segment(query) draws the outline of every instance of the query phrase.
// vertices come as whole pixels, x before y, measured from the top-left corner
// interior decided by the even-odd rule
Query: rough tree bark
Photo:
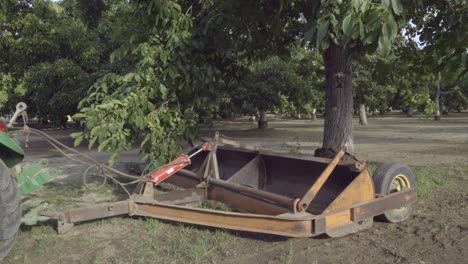
[[[438,77],[438,81],[435,95],[434,102],[436,107],[436,111],[433,119],[437,121],[441,119],[440,104],[440,99],[441,89],[440,85],[441,75],[439,71]]]
[[[436,109],[434,117],[434,121],[435,120],[437,121],[441,119],[440,104],[440,87],[441,86],[437,85],[437,89],[435,95],[434,101]]]
[[[352,85],[352,66],[350,53],[347,49],[337,45],[330,41],[330,47],[325,51],[324,58],[325,63],[326,87],[325,118],[323,141],[323,145],[321,149],[316,149],[315,156],[329,157],[334,156],[334,152],[338,152],[341,148],[345,148],[349,151],[354,152],[354,147],[352,131],[353,126],[352,121],[353,106]]]
[[[266,111],[264,110],[259,110],[259,114],[258,127],[260,129],[266,129],[268,126],[267,122]]]
[[[366,112],[365,104],[361,103],[360,105],[359,103],[359,124],[364,126],[368,125],[367,117]]]

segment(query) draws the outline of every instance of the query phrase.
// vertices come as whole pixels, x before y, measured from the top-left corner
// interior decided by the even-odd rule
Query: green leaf
[[[115,161],[116,162],[120,155],[120,152],[117,151],[113,153],[109,159],[109,164],[110,166],[114,165]]]
[[[359,21],[354,21],[353,23],[352,32],[351,30],[352,34],[351,35],[354,40],[359,39],[360,34],[359,27],[359,23],[360,19]]]
[[[346,36],[350,36],[352,28],[352,24],[351,19],[352,19],[352,15],[351,13],[347,15],[343,20],[342,28],[344,33]]]
[[[73,115],[72,118],[75,119],[85,119],[86,117],[86,115],[82,113],[77,113]],[[82,111],[84,109],[83,107]]]
[[[100,152],[105,148],[112,138],[109,138],[105,140],[101,143],[100,144],[98,147],[98,152]]]
[[[144,145],[148,142],[151,137],[151,135],[149,132],[145,137],[143,141],[142,141],[140,146],[142,149]]]
[[[305,32],[304,36],[304,40],[307,41],[311,41],[313,37],[314,36],[316,31],[316,27],[314,26],[310,26],[308,30]]]
[[[389,8],[390,6],[390,0],[382,0],[382,3],[384,7]]]
[[[338,20],[337,20],[335,15],[333,13],[330,17],[331,24],[333,27],[331,28],[337,28],[338,26]]]
[[[359,8],[361,5],[362,0],[352,0],[352,5],[353,7],[356,11],[360,9]]]
[[[325,21],[322,23],[318,24],[317,29],[317,37],[316,46],[319,47],[320,47],[324,39],[328,32],[329,25],[329,21]]]
[[[398,31],[398,27],[396,22],[393,16],[389,15],[388,19],[387,20],[387,24],[390,30],[390,33],[391,39],[395,39],[397,37]]]
[[[370,29],[369,31],[377,30],[379,28],[380,24],[380,13],[375,11],[371,12],[369,12],[369,14],[366,18],[365,22],[366,26]]]
[[[79,146],[82,142],[84,138],[82,134],[81,136],[76,137],[74,143],[74,147],[75,147]]]
[[[359,26],[360,38],[363,42],[365,38],[366,37],[365,34],[365,28],[363,23],[360,19],[359,22]]]
[[[104,93],[107,93],[108,91],[108,87],[106,82],[103,82],[101,86]]]
[[[173,6],[176,10],[176,11],[180,12],[181,10],[181,6],[179,4],[175,3],[174,2]]]
[[[391,35],[391,30],[389,26],[387,25],[389,24],[383,24],[382,27],[382,35],[387,38],[390,39]]]
[[[393,11],[396,15],[401,15],[402,11],[403,13],[403,8],[401,4],[400,0],[391,0],[392,7]]]
[[[328,49],[330,44],[328,39],[323,39],[325,40],[321,43],[321,47],[323,51],[324,50]]]
[[[135,74],[132,72],[127,74],[124,76],[124,77],[123,81],[128,82],[132,80]]]
[[[71,139],[72,138],[76,138],[80,136],[83,136],[83,132],[77,132],[70,134]]]
[[[364,1],[361,6],[361,12],[364,13],[369,9],[369,2],[368,0],[364,0]]]
[[[389,54],[391,49],[391,43],[388,37],[389,36],[382,35],[379,37],[378,44],[377,52],[382,55],[385,56]]]
[[[166,95],[167,91],[167,87],[162,83],[160,83],[159,88],[160,92],[164,95]]]
[[[96,137],[92,137],[90,141],[89,140],[88,148],[91,149],[94,145],[97,139],[97,135]]]
[[[98,131],[101,127],[99,126],[97,126],[93,128],[92,129],[90,133],[91,137],[92,136],[96,135]]]
[[[364,40],[364,44],[367,45],[371,44],[375,42],[378,36],[378,32],[371,32],[367,34]]]

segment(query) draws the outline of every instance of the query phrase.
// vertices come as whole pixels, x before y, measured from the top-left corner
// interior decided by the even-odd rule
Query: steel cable
[[[83,185],[89,190],[98,190],[105,186],[108,178],[113,182],[121,187],[130,198],[130,194],[125,186],[140,182],[144,182],[148,181],[153,171],[161,169],[165,167],[180,164],[178,163],[171,163],[163,165],[148,173],[143,174],[139,176],[131,175],[111,167],[98,161],[90,156],[65,145],[49,135],[39,130],[28,127],[26,124],[22,129],[16,128],[11,128],[11,130],[17,130],[25,133],[28,141],[29,141],[29,133],[35,134],[43,138],[52,146],[57,150],[65,157],[78,163],[88,165],[88,168],[82,174]],[[104,178],[102,184],[96,189],[89,188],[88,180],[89,172],[93,166],[100,170],[101,170]],[[111,174],[114,173],[125,178],[133,180],[129,182],[121,182],[115,178],[116,177]],[[65,151],[65,150],[79,156],[81,158],[74,157]]]

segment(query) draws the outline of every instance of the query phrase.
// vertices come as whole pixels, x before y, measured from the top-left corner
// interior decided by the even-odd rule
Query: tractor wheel
[[[416,183],[415,178],[408,166],[394,162],[384,164],[377,168],[373,175],[373,179],[375,188],[375,192],[381,194],[385,195],[396,192],[400,191],[404,188],[416,188]],[[387,211],[383,214],[377,217],[383,220],[388,222],[395,223],[405,220],[411,213],[413,209],[413,203],[406,206],[396,209],[392,209]]]
[[[21,218],[20,195],[16,183],[16,179],[11,175],[10,170],[1,159],[0,162],[0,261],[7,255],[13,246],[20,224]]]

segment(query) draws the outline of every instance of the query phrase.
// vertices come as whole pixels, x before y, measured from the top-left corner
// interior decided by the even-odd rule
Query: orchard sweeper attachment
[[[308,237],[324,234],[334,237],[339,237],[371,227],[375,215],[390,222],[398,222],[406,219],[410,214],[416,198],[416,184],[413,174],[407,166],[396,163],[387,163],[379,167],[371,177],[366,164],[343,150],[339,151],[333,159],[310,157],[295,157],[240,147],[238,143],[221,137],[217,133],[214,139],[194,148],[186,154],[151,172],[140,176],[129,175],[98,162],[91,157],[65,145],[43,132],[27,126],[26,104],[20,102],[8,125],[0,119],[0,260],[6,256],[12,247],[20,224],[35,224],[40,221],[55,220],[59,233],[65,232],[75,224],[87,221],[120,215],[141,216],[228,229],[279,235],[290,237]],[[57,211],[46,211],[47,204],[42,204],[22,216],[20,194],[25,195],[45,184],[57,171],[48,168],[46,159],[28,166],[18,167],[24,156],[24,152],[7,129],[40,135],[65,156],[79,163],[91,166],[85,172],[92,168],[100,169],[103,177],[123,187],[129,196],[129,200],[100,204],[91,207]],[[205,200],[214,200],[225,204],[234,211],[215,210],[197,207]],[[163,182],[177,186],[176,190],[162,193],[154,188]],[[21,114],[24,124],[23,129],[15,129],[12,125]],[[116,179],[116,174],[133,180],[124,184]],[[130,184],[137,185],[131,195],[126,188]]]
[[[56,220],[59,233],[65,232],[75,224],[96,219],[120,215],[141,216],[228,229],[279,235],[290,237],[310,237],[325,233],[332,237],[340,237],[372,226],[374,216],[378,216],[390,222],[398,222],[408,218],[416,198],[416,193],[414,177],[407,166],[394,163],[387,163],[377,169],[373,176],[370,175],[367,165],[350,155],[344,150],[339,151],[333,159],[310,157],[294,157],[232,146],[232,141],[220,138],[217,133],[214,140],[196,147],[187,153],[153,172],[138,184],[130,199],[118,202],[99,204],[92,207],[53,212],[45,211],[41,214]],[[222,211],[196,207],[206,200],[213,200],[226,204],[235,211]],[[163,181],[178,186],[178,190],[157,194],[154,187]]]

